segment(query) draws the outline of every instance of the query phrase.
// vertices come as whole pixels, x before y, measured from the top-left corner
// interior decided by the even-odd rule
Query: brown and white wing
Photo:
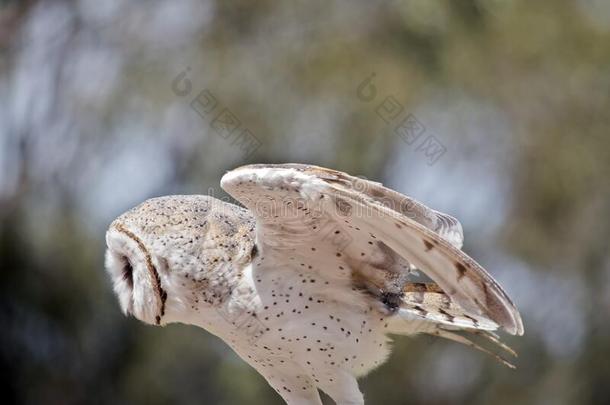
[[[414,265],[434,281],[450,300],[477,319],[488,319],[512,334],[524,334],[520,315],[514,304],[494,279],[476,262],[460,250],[463,239],[461,225],[454,218],[430,209],[418,202],[373,182],[350,176],[341,172],[314,166],[291,164],[273,165],[246,165],[228,173],[221,179],[221,186],[235,198],[252,211],[257,221],[257,241],[262,249],[287,250],[314,257],[324,254],[340,258],[355,268],[361,268],[359,275],[368,288],[392,289],[387,283],[388,276],[396,278],[396,284],[403,288],[405,284],[403,277],[409,265]],[[312,241],[326,248],[323,252],[306,249]]]

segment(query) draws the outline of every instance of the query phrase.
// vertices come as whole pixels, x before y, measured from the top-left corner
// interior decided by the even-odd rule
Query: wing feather
[[[475,261],[460,250],[462,235],[460,223],[448,215],[438,213],[411,199],[376,183],[352,177],[340,172],[314,166],[289,164],[285,165],[251,165],[236,169],[224,175],[220,183],[224,189],[252,211],[261,225],[261,232],[267,232],[267,236],[278,240],[287,235],[286,229],[290,223],[284,214],[269,215],[261,212],[259,204],[264,201],[271,202],[285,208],[287,197],[298,195],[305,205],[291,221],[300,224],[305,223],[306,216],[316,210],[320,215],[347,226],[347,230],[354,241],[349,247],[351,255],[360,247],[362,260],[366,259],[371,251],[365,251],[363,234],[374,239],[420,269],[435,282],[451,299],[465,311],[491,320],[512,334],[523,334],[523,326],[518,310],[499,284]]]

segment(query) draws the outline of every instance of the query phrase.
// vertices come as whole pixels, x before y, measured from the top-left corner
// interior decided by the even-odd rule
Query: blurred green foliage
[[[467,212],[478,194],[494,199],[472,214],[479,222],[464,221],[468,249],[507,284],[524,313],[526,336],[507,339],[520,353],[517,371],[507,370],[466,348],[424,337],[397,339],[392,358],[360,383],[369,403],[416,404],[608,403],[610,399],[610,224],[610,6],[601,0],[581,1],[418,0],[379,2],[355,1],[226,1],[128,2],[78,1],[0,1],[0,324],[0,361],[8,403],[280,404],[267,383],[216,338],[203,331],[180,325],[154,329],[122,316],[103,269],[104,229],[117,214],[148,197],[172,193],[212,193],[222,196],[217,182],[224,171],[244,163],[297,161],[323,165],[391,183],[405,193],[425,183],[434,191],[424,195],[439,199],[457,188],[459,211]],[[448,148],[434,167],[393,133],[393,129],[374,113],[378,102],[391,94]],[[262,143],[251,155],[214,133],[207,121],[188,106],[202,89],[209,89]],[[370,104],[357,99],[356,87],[374,71],[377,99]],[[193,91],[184,97],[171,90],[172,79],[187,68]],[[475,236],[501,216],[500,226],[483,238]],[[457,185],[449,177],[466,166],[470,167]],[[486,183],[476,176],[499,172]]]

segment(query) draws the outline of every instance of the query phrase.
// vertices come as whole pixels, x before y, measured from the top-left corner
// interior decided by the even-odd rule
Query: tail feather
[[[405,290],[401,309],[416,316],[442,324],[464,328],[469,328],[485,330],[494,330],[498,329],[498,325],[494,322],[484,317],[468,313],[458,305],[452,301],[447,294],[434,283],[409,283],[405,286]]]
[[[467,332],[480,336],[486,339],[509,354],[514,357],[518,357],[517,352],[509,346],[502,342],[496,334],[490,331],[471,330],[467,330]]]
[[[500,355],[488,349],[481,346],[472,340],[453,331],[448,330],[438,325],[435,328],[434,332],[430,333],[430,334],[448,339],[469,346],[485,353],[491,356],[501,363],[510,368],[515,369],[515,365],[510,362],[506,359]],[[498,341],[494,341],[499,347],[516,356],[516,353],[511,348],[504,344]]]
[[[494,322],[484,317],[468,313],[458,305],[451,301],[448,295],[434,283],[410,283],[405,286],[403,301],[398,312],[398,318],[404,321],[401,326],[397,325],[393,328],[394,332],[403,334],[424,333],[445,338],[474,348],[488,354],[506,366],[515,369],[514,365],[497,353],[480,345],[470,338],[477,336],[491,343],[496,350],[502,350],[512,356],[517,357],[516,352],[506,344],[500,341],[499,337],[492,331],[497,330],[499,326]],[[459,332],[470,334],[465,336]]]

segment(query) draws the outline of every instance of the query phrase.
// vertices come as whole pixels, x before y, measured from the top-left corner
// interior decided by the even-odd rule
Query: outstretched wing
[[[289,251],[314,258],[320,255],[333,255],[357,270],[357,278],[370,290],[378,289],[380,297],[398,287],[402,297],[407,264],[414,265],[432,279],[450,299],[467,313],[490,320],[512,334],[523,334],[523,326],[519,313],[509,297],[492,277],[476,262],[460,250],[463,238],[460,224],[452,217],[436,212],[413,200],[379,184],[320,167],[294,164],[279,165],[248,165],[229,172],[221,180],[221,186],[235,198],[252,211],[257,221],[257,243],[264,249]],[[319,243],[326,240],[324,252],[305,248],[312,241]]]

